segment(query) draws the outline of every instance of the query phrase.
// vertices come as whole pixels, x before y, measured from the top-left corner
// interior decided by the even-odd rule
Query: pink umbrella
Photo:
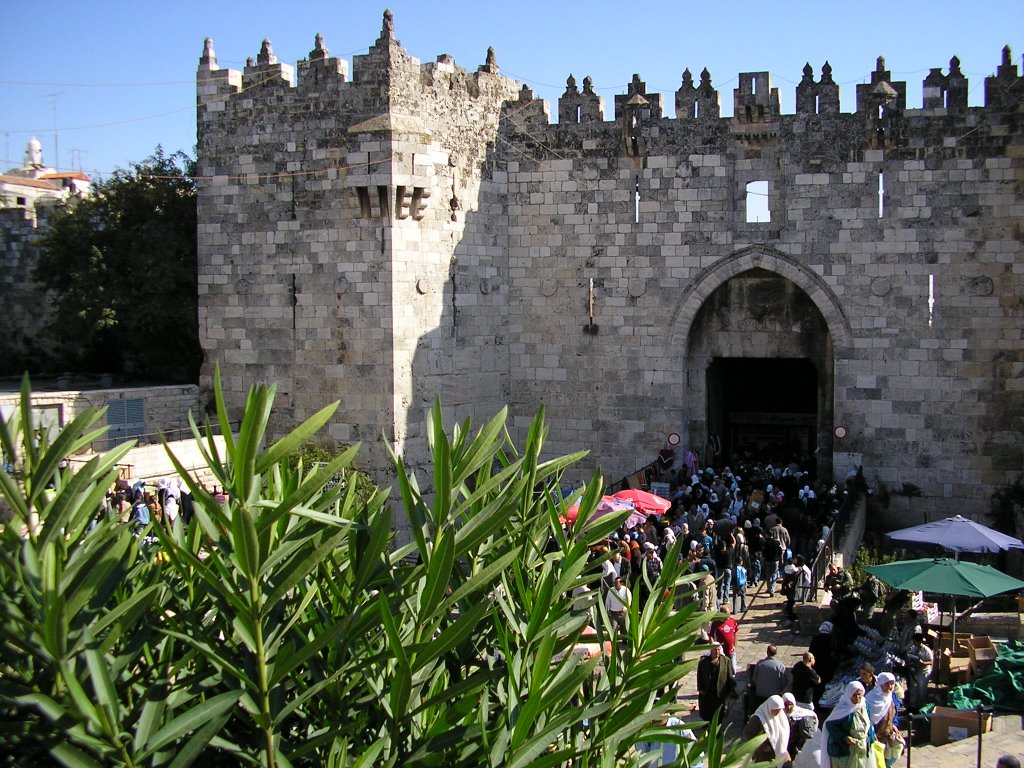
[[[629,511],[636,512],[636,508],[634,504],[626,500],[619,499],[611,496],[603,496],[601,500],[598,504],[592,519],[596,519],[606,514],[617,512]],[[569,506],[564,516],[560,520],[563,524],[567,522],[575,522],[579,512],[579,503]]]
[[[629,501],[638,509],[651,514],[663,514],[671,508],[672,502],[654,494],[638,489],[628,489],[614,493],[613,498]]]

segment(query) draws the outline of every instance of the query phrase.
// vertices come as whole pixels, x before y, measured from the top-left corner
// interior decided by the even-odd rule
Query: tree
[[[167,156],[159,146],[153,155],[99,183],[91,196],[61,209],[54,217],[50,231],[42,238],[36,277],[52,294],[54,337],[67,340],[63,354],[64,368],[117,372],[136,378],[157,378],[164,381],[196,382],[202,357],[198,340],[196,187],[193,179],[194,161],[181,151]]]
[[[378,766],[571,766],[578,768],[651,765],[652,756],[635,751],[638,742],[675,741],[683,747],[679,765],[692,765],[702,752],[709,768],[741,765],[759,741],[725,750],[716,722],[693,744],[660,724],[676,703],[678,681],[695,662],[682,660],[705,617],[690,600],[695,577],[682,574],[676,548],[642,609],[633,602],[626,632],[609,638],[603,601],[595,600],[600,656],[580,661],[571,652],[583,638],[586,617],[572,611],[572,587],[601,579],[591,550],[621,522],[623,515],[593,518],[603,487],[596,475],[580,503],[580,516],[567,533],[558,524],[566,505],[554,491],[564,470],[585,454],[541,460],[547,430],[539,413],[520,449],[509,439],[503,410],[473,434],[468,421],[446,433],[439,403],[428,417],[428,439],[433,459],[432,493],[427,497],[396,454],[398,503],[411,529],[413,542],[396,547],[387,490],[360,500],[354,483],[330,484],[356,455],[356,445],[312,470],[288,460],[329,420],[338,404],[329,405],[272,445],[264,440],[275,388],[253,387],[236,435],[231,433],[218,373],[214,382],[216,414],[225,438],[223,453],[192,424],[224,502],[189,479],[196,510],[191,526],[146,531],[160,540],[154,553],[126,527],[95,512],[126,446],[92,459],[75,474],[61,468],[61,459],[92,440],[101,411],[84,412],[49,442],[35,443],[27,379],[19,411],[0,423],[0,448],[15,461],[13,474],[0,473],[0,491],[13,519],[0,529],[0,715],[0,749],[29,764],[153,766],[227,765],[347,767]]]

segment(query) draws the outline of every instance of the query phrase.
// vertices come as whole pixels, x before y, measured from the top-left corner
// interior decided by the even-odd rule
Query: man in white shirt
[[[626,632],[626,615],[632,600],[632,596],[622,577],[616,577],[613,585],[606,594],[605,603],[612,627],[619,632]]]

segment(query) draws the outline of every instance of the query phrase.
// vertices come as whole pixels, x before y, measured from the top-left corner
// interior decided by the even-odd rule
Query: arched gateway
[[[690,444],[711,446],[727,457],[731,451],[746,449],[787,460],[792,456],[814,456],[825,477],[831,473],[835,366],[837,357],[849,346],[852,331],[837,297],[820,276],[790,256],[761,245],[743,249],[705,269],[682,295],[669,323],[669,348],[685,349],[684,411]]]

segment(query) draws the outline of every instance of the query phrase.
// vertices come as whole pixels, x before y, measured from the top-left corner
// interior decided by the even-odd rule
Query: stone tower
[[[507,253],[506,182],[495,156],[502,105],[516,99],[519,85],[500,76],[493,51],[475,73],[457,67],[447,55],[426,66],[408,55],[395,37],[392,16],[386,12],[380,36],[366,55],[354,57],[352,81],[344,62],[330,56],[319,34],[307,60],[300,61],[294,88],[291,68],[277,61],[267,40],[258,58],[241,73],[218,68],[211,40],[207,42],[198,73],[200,195],[200,319],[208,361],[207,382],[214,363],[220,363],[227,393],[237,404],[255,381],[278,382],[280,427],[307,416],[335,398],[343,401],[338,419],[330,426],[330,437],[344,444],[362,440],[370,452],[368,466],[387,465],[379,439],[384,433],[401,452],[410,436],[422,435],[423,414],[440,392],[452,417],[493,413],[508,401],[508,358],[502,319],[507,313]]]

